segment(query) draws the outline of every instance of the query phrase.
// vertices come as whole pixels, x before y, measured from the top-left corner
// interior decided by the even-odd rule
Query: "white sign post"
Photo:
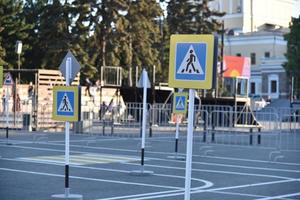
[[[151,171],[145,171],[144,168],[144,162],[145,144],[146,129],[147,113],[147,88],[150,88],[150,84],[147,72],[145,69],[143,69],[141,78],[138,85],[143,87],[143,106],[142,129],[141,148],[141,170],[135,170],[131,172],[131,174],[136,175],[149,175],[154,173]]]
[[[195,93],[194,89],[189,89],[189,96],[188,115],[188,121],[187,140],[186,159],[186,165],[185,184],[185,196],[184,200],[190,200],[190,195],[191,181],[192,161],[193,140],[193,132],[194,112],[194,103]]]
[[[69,163],[70,163],[69,159],[70,149],[69,145],[70,141],[70,130],[69,132],[70,127],[70,123],[71,122],[67,121],[65,123],[65,192],[64,194],[52,195],[53,198],[66,199],[82,200],[83,199],[82,195],[76,194],[70,194],[69,181]],[[70,56],[71,57],[67,57],[65,61],[65,74],[66,86],[70,86],[70,79],[71,81],[74,79],[71,79],[72,71],[72,57]],[[61,65],[64,63],[64,60],[63,63]]]
[[[177,115],[175,118],[176,129],[175,130],[175,155],[173,156],[174,155],[170,156],[167,156],[167,158],[179,160],[185,160],[185,157],[179,156],[178,157],[178,152],[179,136],[179,127],[181,119],[182,118]]]
[[[9,143],[9,88],[7,87],[5,96],[4,97],[3,102],[4,100],[4,105],[6,117],[6,143],[7,145],[11,145],[11,143]]]
[[[67,198],[70,194],[69,187],[69,137],[70,139],[69,132],[69,126],[70,124],[67,120],[65,123],[65,195]],[[71,63],[72,65],[70,56],[69,58],[68,56],[66,63],[66,78],[65,76],[66,82],[66,86],[70,86],[70,81]]]
[[[143,79],[143,109],[142,126],[142,134],[141,151],[141,171],[143,174],[144,170],[144,154],[145,142],[146,128],[147,110],[147,78],[145,77],[148,77],[147,73],[148,72],[144,69],[142,73]]]
[[[187,144],[186,161],[185,193],[184,200],[190,200],[192,155],[193,135],[194,113],[194,103],[195,91],[192,89],[210,89],[217,84],[214,84],[216,74],[217,44],[217,37],[211,34],[203,34],[197,35],[193,34],[189,35],[185,34],[177,34],[171,35],[170,46],[169,73],[169,87],[180,88],[189,88],[189,96],[188,119]]]
[[[175,143],[175,156],[168,156],[168,158],[172,158],[178,160],[185,160],[185,157],[179,156],[178,157],[179,130],[180,123],[182,122],[183,118],[186,114],[187,110],[187,102],[188,94],[184,92],[182,88],[179,88],[178,92],[176,92],[174,93],[173,102],[173,111],[172,121],[175,122],[176,126]]]

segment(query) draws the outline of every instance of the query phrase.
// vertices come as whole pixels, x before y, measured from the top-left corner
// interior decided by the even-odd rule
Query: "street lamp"
[[[20,83],[20,57],[22,50],[22,41],[18,41],[20,40],[16,41],[16,44],[15,51],[18,55],[18,71],[19,69],[18,74],[18,80]]]

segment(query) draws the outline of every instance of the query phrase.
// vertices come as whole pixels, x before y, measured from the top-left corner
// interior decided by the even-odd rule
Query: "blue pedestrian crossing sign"
[[[178,93],[174,93],[173,102],[173,113],[180,114],[186,114],[187,110],[187,105],[188,93],[184,92],[180,92]]]
[[[176,88],[183,88],[206,89],[211,89],[213,80],[213,73],[214,61],[213,63],[214,57],[214,35],[172,35],[171,38],[170,50],[169,73],[169,86]]]
[[[54,86],[53,89],[53,112],[52,117],[54,120],[65,121],[79,121],[80,119],[80,88],[77,86]]]
[[[14,83],[11,73],[10,74],[9,72],[5,74],[4,79],[3,85],[14,85]]]
[[[73,92],[63,91],[59,91],[57,95],[58,102],[60,102],[58,107],[57,112],[63,115],[72,116],[74,113],[74,108],[73,110],[74,104],[74,94]]]

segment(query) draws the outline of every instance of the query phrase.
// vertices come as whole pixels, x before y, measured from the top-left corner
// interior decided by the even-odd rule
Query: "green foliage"
[[[119,63],[117,54],[115,56],[117,45],[113,42],[117,41],[116,36],[116,24],[125,17],[121,14],[127,10],[127,0],[116,0],[112,1],[108,0],[103,0],[100,2],[96,1],[92,3],[92,8],[95,12],[91,20],[93,34],[88,41],[91,43],[91,55],[94,60],[94,64],[98,71],[98,79],[101,66],[118,65]]]
[[[42,10],[47,4],[47,0],[27,0],[24,5],[22,16],[25,18],[27,24],[30,24],[32,28],[27,30],[28,37],[24,38],[23,44],[28,44],[29,48],[25,51],[24,52],[25,61],[22,66],[22,68],[39,68],[41,65],[41,61],[43,57],[43,53],[45,50],[40,47],[39,39],[40,37],[40,17]]]
[[[298,89],[298,95],[300,95],[300,16],[297,18],[292,18],[292,19],[289,26],[290,30],[290,32],[284,36],[284,38],[287,42],[287,52],[285,55],[287,59],[287,62],[283,64],[283,66],[286,70],[289,76],[294,76],[296,85],[295,84],[297,91]]]
[[[221,33],[221,22],[217,20],[217,17],[225,16],[225,13],[217,12],[219,11],[212,10],[208,7],[208,3],[213,0],[182,0],[180,1],[169,1],[167,8],[167,18],[166,20],[168,25],[168,29],[167,34],[164,38],[164,46],[166,51],[169,52],[169,39],[171,34],[202,34]],[[164,65],[168,67],[168,57],[164,59]]]
[[[221,13],[217,11],[211,10],[209,9],[208,4],[210,0],[196,0],[192,1],[188,0],[183,0],[181,1],[170,1],[167,8],[168,14],[167,20],[169,25],[170,33],[173,34],[210,34],[219,31],[221,27],[221,23],[217,21],[216,17],[221,17],[226,13]]]
[[[39,48],[42,52],[40,67],[41,68],[53,69],[57,69],[59,66],[68,49],[70,49],[72,40],[71,34],[69,30],[70,29],[71,21],[68,15],[70,11],[70,7],[68,3],[62,5],[59,0],[53,0],[53,4],[47,4],[42,10],[40,18],[40,27],[38,40]]]
[[[124,64],[130,67],[137,66],[141,68],[146,68],[150,74],[152,70],[154,64],[158,70],[160,69],[159,54],[159,45],[161,41],[160,26],[160,21],[159,19],[162,14],[162,10],[159,4],[154,0],[142,0],[140,1],[132,1],[129,8],[128,13],[126,16],[128,23],[126,27],[128,39],[125,44],[124,52],[126,63]]]
[[[17,60],[18,56],[15,52],[15,45],[17,40],[23,41],[29,35],[25,32],[32,27],[25,23],[25,19],[21,16],[23,6],[22,1],[18,0],[1,0],[0,3],[0,58],[0,62],[5,66],[9,68],[17,68]],[[23,44],[22,55],[28,48],[28,44]]]
[[[174,33],[210,33],[219,29],[219,24],[214,17],[223,14],[209,10],[207,6],[208,0],[200,1],[169,1],[167,9],[168,15],[165,20],[161,6],[158,0],[78,0],[70,1],[52,0],[0,0],[0,64],[6,64],[12,67],[16,65],[17,57],[14,48],[16,40],[21,40],[23,44],[22,58],[23,58],[22,68],[35,68],[58,69],[62,59],[68,50],[71,50],[82,66],[81,72],[84,80],[87,77],[93,80],[99,79],[101,66],[123,66],[128,79],[128,83],[132,84],[133,67],[138,66],[147,69],[150,75],[155,64],[157,73],[156,80],[165,82],[168,72],[169,36]],[[4,28],[1,33],[1,27]]]
[[[2,38],[0,38],[0,66],[3,66],[8,64],[4,61],[6,53],[4,48],[3,48],[1,44]]]
[[[88,38],[89,38],[90,24],[92,17],[92,13],[91,15],[92,8],[89,0],[75,0],[72,4],[71,15],[72,13],[72,19],[77,19],[72,26],[71,32],[72,36],[71,48],[74,55],[80,63],[81,64],[81,68],[82,80],[85,80],[86,77],[92,77],[93,75],[97,73],[97,70],[95,66],[94,68],[93,61],[89,55],[89,51],[86,50],[89,49]]]

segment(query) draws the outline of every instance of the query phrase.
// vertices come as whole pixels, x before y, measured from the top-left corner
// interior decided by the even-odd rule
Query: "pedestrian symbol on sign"
[[[66,93],[65,92],[62,100],[58,109],[59,112],[73,112],[73,110],[69,99]]]
[[[185,108],[185,100],[184,96],[177,96],[176,101],[177,101],[176,106],[176,110],[184,110]]]
[[[178,113],[185,114],[187,110],[187,102],[188,94],[184,92],[179,92],[181,93],[176,92],[175,94],[174,92],[173,105],[173,113]]]
[[[198,43],[194,42],[196,43],[177,43],[176,45],[176,49],[175,54],[176,52],[175,67],[175,80],[203,81],[205,80],[207,69],[206,63],[207,45],[204,43]]]
[[[57,91],[57,95],[56,96],[57,100],[56,107],[57,114],[63,116],[73,116],[75,111],[74,108],[75,110],[75,95],[74,91]]]
[[[80,90],[81,89],[76,86],[54,86],[53,89],[53,112],[52,117],[54,120],[65,121],[79,121],[80,119]]]
[[[179,74],[203,74],[203,71],[201,66],[199,62],[199,60],[195,53],[195,51],[192,45],[191,44],[186,54],[185,55],[184,59],[183,59],[179,68],[177,72]]]

